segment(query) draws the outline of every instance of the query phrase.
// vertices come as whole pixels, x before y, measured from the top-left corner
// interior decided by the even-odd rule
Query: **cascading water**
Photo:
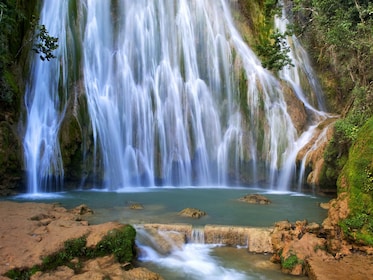
[[[48,29],[51,34],[59,38],[59,47],[56,53],[54,54],[57,58],[50,61],[42,61],[37,54],[32,62],[31,69],[31,78],[27,85],[25,97],[25,105],[27,113],[27,125],[24,138],[25,162],[27,171],[28,187],[28,192],[34,194],[41,192],[52,191],[51,186],[61,185],[64,170],[63,167],[58,139],[59,130],[66,108],[65,104],[67,96],[67,74],[66,67],[67,63],[66,34],[66,30],[67,2],[62,0],[57,1],[45,1],[43,9],[41,13],[40,20],[48,25]],[[59,87],[63,88],[61,96],[59,94]]]
[[[113,190],[136,185],[223,185],[233,180],[239,182],[243,173],[248,174],[252,182],[265,180],[274,188],[288,188],[293,169],[297,148],[294,144],[300,139],[288,113],[281,82],[262,67],[260,62],[238,33],[231,17],[227,0],[160,0],[154,1],[138,0],[98,1],[76,1],[76,5],[82,13],[77,19],[82,27],[82,37],[75,40],[81,43],[83,58],[80,64],[91,123],[97,162],[102,163],[104,188]],[[27,92],[28,123],[25,139],[25,154],[31,192],[48,190],[41,187],[50,174],[63,176],[63,171],[57,138],[61,121],[65,112],[64,99],[58,97],[62,87],[63,96],[67,95],[66,73],[59,74],[59,69],[68,69],[65,53],[70,51],[65,41],[64,28],[75,25],[69,22],[66,4],[59,2],[44,1],[42,21],[52,33],[59,37],[60,50],[59,59],[46,63],[35,61],[31,81],[32,89]],[[317,110],[297,93],[298,98],[312,111]],[[48,82],[48,90],[40,87],[43,80]],[[46,138],[37,130],[41,128],[45,128]],[[294,78],[284,74],[291,82],[298,83]],[[45,118],[40,118],[46,112],[51,114]],[[41,95],[43,103],[36,97]],[[54,32],[54,27],[62,33]]]
[[[323,92],[309,61],[308,55],[301,45],[298,39],[295,35],[287,36],[286,43],[289,50],[289,56],[293,65],[292,67],[284,67],[279,73],[279,77],[290,86],[295,95],[302,103],[308,113],[308,117],[311,121],[309,127],[302,133],[293,146],[291,155],[287,159],[280,180],[284,186],[288,186],[291,175],[295,173],[295,161],[298,153],[306,144],[310,142],[315,135],[315,131],[318,125],[327,118],[332,116],[325,112],[325,103],[323,97]],[[299,168],[298,181],[298,190],[301,190],[305,168],[305,164],[308,154],[319,146],[326,139],[325,135],[328,128],[327,126],[320,134],[317,140],[304,157]],[[281,16],[275,16],[275,27],[281,34],[286,34],[288,24],[290,24],[287,13],[288,9],[281,0],[279,4],[283,7]]]

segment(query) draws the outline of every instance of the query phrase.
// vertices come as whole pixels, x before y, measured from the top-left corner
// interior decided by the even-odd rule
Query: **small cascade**
[[[286,190],[296,171],[296,165],[295,167],[296,158],[300,150],[312,140],[317,130],[317,126],[323,121],[330,116],[325,110],[325,103],[323,97],[323,92],[315,74],[311,66],[307,53],[304,49],[295,35],[287,36],[286,42],[290,52],[288,54],[292,62],[293,66],[284,67],[279,73],[280,78],[290,86],[297,98],[301,101],[307,112],[309,121],[308,127],[296,140],[293,144],[291,152],[287,158],[280,176],[278,190]],[[282,6],[282,12],[281,16],[275,16],[275,28],[284,35],[290,22],[288,21],[287,8],[282,1],[278,4]],[[300,168],[299,174],[297,174],[298,186],[298,191],[301,191],[305,169],[305,163],[310,151],[308,151],[303,158]],[[311,149],[317,149],[317,145],[321,141],[316,141]],[[326,128],[323,133],[326,133]]]
[[[180,246],[174,246],[175,242],[171,238],[159,239],[159,236],[165,237],[173,234],[184,235],[184,233],[169,231],[153,230],[145,229],[141,226],[136,226],[137,238],[136,242],[139,249],[139,254],[138,259],[141,263],[141,266],[146,266],[150,264],[152,271],[159,271],[161,275],[168,279],[238,279],[256,279],[237,269],[227,267],[210,254],[215,246],[202,243],[203,234],[203,230],[200,228],[193,229],[192,237],[196,242],[183,244]],[[165,244],[166,239],[172,245],[172,249]]]
[[[194,227],[192,230],[191,234],[190,243],[199,244],[204,244],[205,242],[204,228],[202,227]]]
[[[298,180],[298,191],[301,192],[302,190],[302,186],[304,182],[305,178],[304,179],[307,160],[310,154],[316,150],[327,141],[327,133],[330,125],[327,125],[317,136],[313,144],[307,151],[303,157],[302,161],[301,162],[299,175]],[[314,129],[317,127],[313,127]]]

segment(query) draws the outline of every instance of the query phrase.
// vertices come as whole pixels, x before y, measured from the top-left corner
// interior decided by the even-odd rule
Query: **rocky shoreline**
[[[252,228],[211,225],[205,226],[205,243],[212,243],[217,241],[211,237],[219,236],[222,243],[232,246],[241,245],[246,242],[248,252],[261,253],[273,253],[271,261],[280,263],[283,272],[295,275],[307,275],[312,280],[355,279],[353,280],[369,279],[373,273],[373,263],[372,248],[360,248],[344,243],[333,254],[327,249],[338,243],[335,239],[328,239],[331,235],[326,225],[321,225],[299,221],[294,224],[284,221],[276,223],[273,228]],[[86,215],[92,215],[90,209],[84,205],[68,210],[57,204],[31,203],[21,203],[2,201],[0,207],[0,279],[10,279],[3,275],[13,269],[30,268],[41,263],[42,258],[60,250],[66,240],[77,238],[86,237],[88,247],[95,247],[108,232],[120,228],[122,224],[111,222],[98,225],[89,225],[85,219]],[[146,269],[138,267],[127,271],[122,264],[118,263],[112,255],[85,260],[81,265],[79,274],[75,274],[74,270],[66,266],[61,266],[52,271],[35,273],[30,279],[86,279],[90,278],[101,279],[146,279],[162,279],[161,276]],[[192,228],[187,226],[167,225],[143,225],[149,230],[160,230],[174,233],[169,238],[174,238],[181,242],[187,242]]]

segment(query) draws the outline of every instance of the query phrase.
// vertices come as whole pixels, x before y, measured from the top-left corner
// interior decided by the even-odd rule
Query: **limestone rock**
[[[149,269],[143,268],[135,268],[124,273],[124,277],[121,279],[128,280],[145,280],[143,279],[150,280],[163,280],[163,278],[158,274],[148,270]]]
[[[143,210],[144,208],[144,207],[141,203],[135,202],[129,202],[129,208],[133,210]]]
[[[186,208],[179,212],[179,214],[180,216],[189,217],[198,219],[206,215],[206,212],[203,211],[195,208]]]
[[[146,230],[147,234],[150,236],[150,240],[144,241],[155,250],[159,253],[163,255],[167,255],[176,249],[180,250],[186,242],[186,235],[181,232],[176,231],[172,230],[159,230],[155,228],[148,227]]]
[[[271,204],[271,202],[269,199],[262,195],[258,194],[248,194],[241,198],[239,198],[239,202],[240,201],[252,204],[259,204],[264,205]]]
[[[259,253],[272,253],[273,249],[271,239],[272,230],[268,228],[254,228],[233,226],[213,225],[206,225],[204,230],[205,242],[208,244],[224,244],[228,246],[247,246],[248,252]]]
[[[77,215],[81,215],[92,214],[94,213],[93,210],[90,209],[87,205],[83,204],[81,205],[80,205],[71,210],[72,213]]]

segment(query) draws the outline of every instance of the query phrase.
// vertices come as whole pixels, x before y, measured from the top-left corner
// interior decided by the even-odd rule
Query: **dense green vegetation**
[[[308,46],[308,48],[316,63],[315,64],[321,74],[321,80],[328,96],[329,103],[333,109],[343,113],[349,112],[352,107],[357,106],[362,114],[365,109],[371,110],[372,106],[373,56],[373,3],[368,0],[346,0],[342,1],[326,0],[315,0],[301,1],[297,0],[293,2],[296,13],[296,26],[297,34]],[[364,99],[366,103],[362,107],[357,99],[360,92],[364,92]]]
[[[290,31],[283,33],[274,28],[274,17],[281,14],[281,8],[278,0],[259,0],[255,1],[249,0],[239,0],[240,6],[243,13],[249,20],[248,24],[250,25],[252,36],[251,38],[246,38],[248,42],[252,44],[257,54],[260,58],[264,67],[275,72],[279,71],[284,67],[292,65],[291,60],[288,54],[290,51],[286,41],[286,37],[291,34]]]
[[[373,245],[373,221],[371,217],[373,209],[372,175],[373,167],[372,161],[373,155],[373,121],[371,117],[373,112],[373,3],[368,0],[345,0],[341,1],[327,0],[311,0],[305,1],[295,0],[293,9],[296,13],[296,28],[298,35],[307,45],[318,69],[323,87],[327,95],[329,106],[333,112],[341,113],[341,117],[335,124],[333,137],[329,144],[325,153],[325,164],[321,180],[321,185],[332,187],[338,184],[338,192],[348,192],[350,213],[348,219],[339,222],[346,236],[355,241],[365,244]]]
[[[124,225],[123,227],[109,231],[105,237],[93,248],[86,247],[86,236],[79,238],[65,241],[63,249],[53,254],[44,257],[41,265],[36,265],[31,268],[17,268],[9,271],[4,275],[12,279],[29,279],[34,274],[39,271],[45,272],[54,270],[59,266],[66,265],[78,273],[82,267],[82,262],[89,259],[113,254],[116,260],[120,263],[132,262],[135,256],[134,248],[136,232],[132,226],[128,225]],[[78,262],[72,260],[78,258]]]
[[[30,29],[30,21],[34,13],[37,6],[36,1],[18,0],[20,1],[8,0],[3,0],[0,4],[0,117],[4,115],[7,112],[12,114],[12,111],[18,112],[20,95],[22,91],[17,74],[17,64],[22,58],[23,43],[24,44],[23,40]]]
[[[49,60],[54,58],[53,52],[58,46],[58,38],[49,35],[48,31],[45,25],[39,23],[39,19],[34,14],[37,10],[36,0],[31,1],[23,0],[16,1],[10,0],[3,0],[0,4],[0,110],[0,117],[8,113],[18,112],[20,106],[19,102],[22,94],[24,85],[20,81],[22,80],[20,66],[19,62],[26,71],[25,63],[27,60],[28,52],[31,50],[39,54],[41,60]]]
[[[342,192],[347,191],[350,195],[349,208],[350,212],[348,218],[340,222],[340,224],[346,236],[356,242],[366,244],[373,245],[373,158],[373,117],[371,117],[367,123],[361,128],[353,145],[350,151],[348,160],[339,179],[339,191]]]

